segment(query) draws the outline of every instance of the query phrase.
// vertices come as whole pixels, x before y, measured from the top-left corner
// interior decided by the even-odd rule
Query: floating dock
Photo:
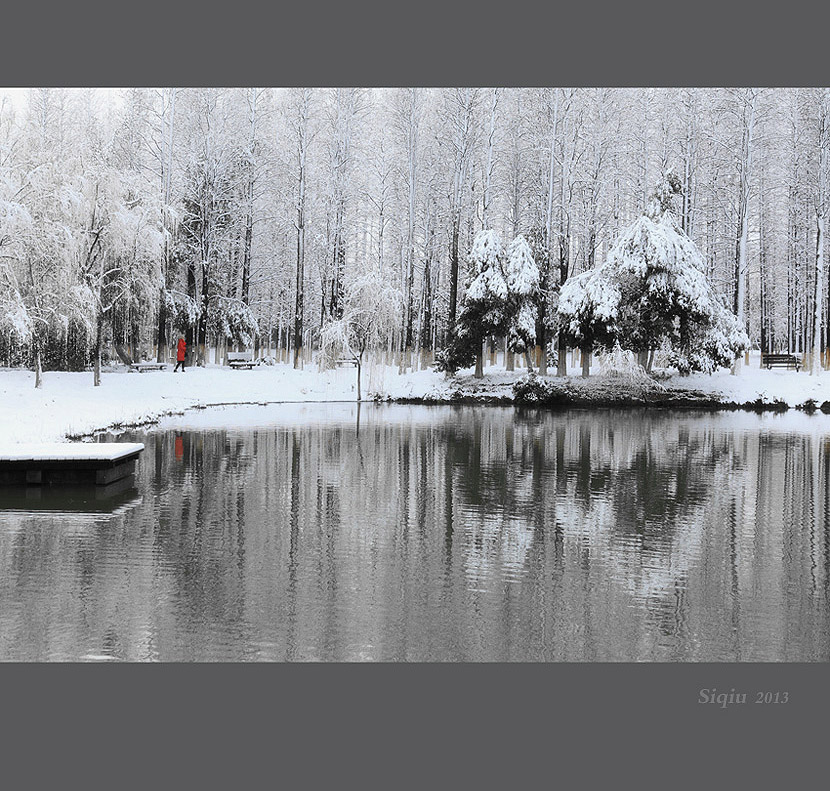
[[[134,473],[136,460],[145,447],[142,443],[44,443],[40,444],[15,444],[0,446],[0,484],[95,484],[101,486],[111,484]]]

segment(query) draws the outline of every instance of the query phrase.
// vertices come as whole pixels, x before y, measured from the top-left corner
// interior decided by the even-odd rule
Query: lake
[[[287,404],[211,409],[166,419],[151,430],[100,437],[146,443],[135,477],[108,491],[0,488],[0,658],[4,660],[67,661],[829,661],[830,651],[830,416],[650,411],[550,411],[481,406]]]

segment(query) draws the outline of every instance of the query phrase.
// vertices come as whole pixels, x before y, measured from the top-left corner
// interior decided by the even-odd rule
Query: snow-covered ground
[[[830,400],[830,371],[825,371],[815,376],[803,370],[799,372],[782,368],[760,369],[760,353],[754,352],[750,357],[749,366],[742,364],[739,372],[733,376],[727,369],[720,369],[712,375],[696,374],[685,377],[674,377],[666,384],[722,395],[725,400],[738,403],[754,402],[758,399],[768,403],[780,400],[793,407],[803,404],[811,398],[819,405]]]
[[[191,408],[221,404],[355,401],[355,370],[347,367],[319,373],[313,364],[298,372],[288,365],[274,365],[241,372],[220,367],[190,368],[186,373],[158,372],[134,373],[119,372],[103,373],[101,387],[92,387],[92,373],[45,372],[43,389],[35,390],[33,373],[23,370],[0,370],[0,443],[39,442],[58,441],[113,426],[147,422],[166,414],[180,413]],[[830,371],[817,376],[780,369],[760,370],[757,354],[735,377],[724,369],[714,374],[672,378],[663,384],[721,395],[726,401],[744,402],[781,400],[793,407],[813,398],[818,404],[830,400]],[[429,369],[400,375],[393,366],[366,366],[362,374],[363,399],[379,394],[390,398],[451,398],[459,389],[474,385],[477,391],[509,396],[511,382],[527,373],[524,369],[508,373],[500,366],[487,367],[485,380],[472,380],[472,369],[463,371],[455,381]],[[569,373],[577,377],[580,370],[574,367]],[[819,415],[815,418],[830,421],[830,416]]]
[[[136,373],[119,372],[103,373],[101,387],[93,387],[92,373],[44,372],[42,390],[34,389],[34,373],[18,369],[0,369],[0,443],[45,442],[67,439],[67,435],[81,435],[111,426],[141,423],[165,414],[176,413],[195,407],[234,403],[299,402],[355,401],[356,369],[349,367],[318,373],[314,365],[296,371],[290,365],[258,366],[251,370],[233,370],[221,367],[190,368],[183,374],[169,371]],[[393,397],[418,397],[444,384],[444,376],[428,370],[399,376],[395,367],[367,366],[362,373],[362,395],[367,398],[378,392]]]

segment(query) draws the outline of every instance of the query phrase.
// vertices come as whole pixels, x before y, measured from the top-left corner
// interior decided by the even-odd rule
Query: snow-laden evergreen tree
[[[469,258],[471,270],[471,280],[464,298],[469,303],[479,303],[486,306],[491,312],[489,319],[493,324],[500,322],[502,317],[502,306],[508,295],[508,285],[505,278],[504,261],[505,252],[500,235],[495,230],[484,230],[475,235]]]
[[[457,321],[455,339],[439,358],[439,369],[452,372],[476,362],[476,377],[483,376],[482,344],[487,337],[507,336],[510,351],[525,352],[535,344],[536,330],[536,309],[532,298],[539,286],[539,271],[529,245],[523,236],[517,236],[505,251],[499,233],[493,230],[483,230],[475,236],[469,258],[471,279],[463,298],[462,309]]]
[[[707,279],[702,255],[690,238],[682,231],[672,210],[673,198],[681,192],[680,180],[669,170],[653,192],[644,215],[622,233],[603,264],[568,280],[560,292],[559,316],[572,341],[586,352],[596,346],[610,350],[614,345],[640,353],[651,351],[667,340],[672,349],[672,362],[683,374],[695,369],[711,373],[717,366],[729,366],[738,354],[749,348],[749,340],[740,323],[722,302]]]
[[[540,272],[529,245],[524,236],[518,235],[507,249],[504,271],[508,294],[508,347],[515,352],[528,352],[536,344],[536,330],[537,308],[534,302],[534,297],[539,287],[540,279]],[[530,368],[530,358],[528,354],[528,362]]]
[[[211,322],[208,326],[209,331],[216,337],[227,339],[232,343],[248,348],[253,344],[258,328],[256,317],[250,307],[240,299],[218,295],[213,299]]]
[[[455,332],[448,347],[437,356],[438,369],[451,373],[476,362],[476,376],[483,375],[481,356],[484,339],[490,336],[503,334],[503,329],[506,323],[509,291],[505,271],[505,253],[501,238],[496,230],[482,230],[475,236],[469,257],[470,281],[463,298],[461,310],[455,325]]]

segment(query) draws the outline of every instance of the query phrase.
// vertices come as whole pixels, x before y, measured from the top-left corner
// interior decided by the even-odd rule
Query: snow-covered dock
[[[110,484],[134,473],[136,460],[145,447],[141,443],[21,443],[0,445],[0,484],[83,483]]]

